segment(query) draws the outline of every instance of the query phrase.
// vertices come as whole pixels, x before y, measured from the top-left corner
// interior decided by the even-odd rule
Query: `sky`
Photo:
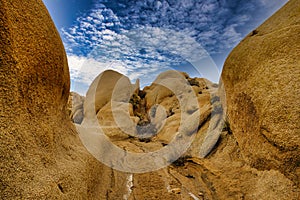
[[[140,79],[141,87],[151,84],[158,74],[167,70],[178,70],[187,72],[192,77],[204,77],[217,83],[225,60],[230,52],[246,35],[262,23],[287,2],[287,0],[43,0],[60,34],[66,50],[71,78],[71,89],[84,96],[92,81],[102,72],[107,69],[113,69],[129,77],[132,82]]]

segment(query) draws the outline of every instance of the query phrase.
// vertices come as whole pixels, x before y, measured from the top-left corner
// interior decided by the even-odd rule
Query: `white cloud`
[[[205,71],[204,66],[199,67],[200,60],[208,58],[208,53],[218,53],[233,47],[241,40],[243,36],[238,30],[254,18],[246,10],[255,8],[255,3],[251,0],[241,6],[237,4],[227,5],[227,1],[198,1],[194,0],[178,1],[174,1],[169,4],[168,1],[162,0],[160,1],[147,1],[148,3],[137,1],[131,5],[123,8],[128,8],[131,13],[129,15],[126,10],[120,19],[112,10],[102,5],[93,10],[84,17],[79,17],[74,26],[62,31],[68,57],[72,79],[85,84],[89,84],[98,74],[107,69],[114,69],[128,76],[133,80],[141,77],[141,80],[152,81],[159,72],[169,69],[186,61],[194,65],[195,69]],[[277,0],[273,3],[269,0],[256,0],[262,5],[266,7],[277,7],[279,0]],[[149,5],[153,5],[154,10],[142,8]],[[206,67],[214,68],[215,66],[211,65]],[[236,11],[236,15],[232,14]]]
[[[125,64],[118,61],[113,61],[105,63],[106,62],[100,62],[92,58],[89,58],[81,56],[72,55],[68,55],[68,61],[70,73],[72,79],[77,81],[88,85],[102,72],[106,70],[111,69],[119,72],[123,74],[128,75],[129,71],[126,67]]]
[[[66,47],[70,50],[68,58],[72,80],[74,80],[78,83],[90,84],[98,74],[108,69],[113,69],[127,76],[133,81],[139,78],[146,81],[143,85],[150,84],[160,72],[169,69],[186,61],[191,63],[197,65],[198,61],[208,56],[207,52],[186,32],[178,32],[173,30],[146,26],[141,26],[132,30],[127,30],[121,29],[119,33],[109,29],[97,29],[96,25],[92,23],[94,19],[90,19],[88,23],[84,18],[80,18],[79,26],[75,26],[71,28],[72,30],[68,32],[63,30],[64,35],[67,40]],[[77,55],[73,53],[75,47],[84,49],[88,43],[91,51],[86,55]],[[95,28],[89,28],[93,26]]]
[[[112,69],[117,71],[127,76],[133,81],[139,78],[141,81],[142,86],[149,85],[156,77],[160,72],[171,69],[176,65],[180,65],[183,61],[187,61],[194,65],[194,68],[199,70],[199,74],[205,74],[207,70],[201,66],[200,67],[201,60],[208,57],[207,52],[192,38],[185,34],[171,30],[148,27],[141,27],[138,29],[129,31],[125,31],[125,34],[117,34],[114,32],[106,31],[106,35],[112,38],[109,40],[102,40],[99,45],[95,44],[93,49],[88,56],[83,56],[69,55],[68,58],[71,75],[71,79],[76,81],[78,83],[83,83],[88,85],[93,81],[96,76],[105,70]],[[215,67],[214,72],[219,73],[214,65],[209,65],[210,68]],[[218,73],[216,77],[213,81],[217,81],[218,77]]]
[[[88,21],[93,21],[93,18],[89,16],[86,18]]]

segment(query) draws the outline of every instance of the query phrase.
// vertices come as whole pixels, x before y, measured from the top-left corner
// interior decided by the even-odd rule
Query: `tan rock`
[[[100,74],[93,82],[89,88],[89,89],[86,96],[86,100],[84,104],[84,112],[85,118],[89,118],[91,114],[98,113],[101,108],[111,101],[112,94],[115,87],[120,78],[124,76],[123,75],[115,71],[111,70],[107,70]]]
[[[175,188],[171,189],[171,192],[175,194],[180,194],[181,193],[181,189],[179,188]]]
[[[149,110],[150,115],[149,113],[151,123],[155,126],[156,130],[159,132],[164,125],[166,121],[167,115],[167,113],[164,107],[158,104],[159,105],[151,107],[150,112]]]
[[[237,130],[242,129],[248,130],[245,124],[252,128],[259,120],[250,113],[242,113],[248,110],[235,106],[233,112],[229,101],[228,108],[229,114],[240,111],[241,115],[235,118],[236,124],[222,124],[222,109],[216,89],[216,85],[200,79],[193,79],[194,85],[186,90],[178,89],[172,89],[172,85],[177,87],[181,83],[188,86],[189,78],[187,74],[183,75],[181,81],[174,81],[177,77],[176,73],[167,72],[159,76],[160,83],[171,85],[160,86],[156,83],[144,89],[145,97],[137,95],[129,108],[128,117],[137,114],[137,109],[147,120],[155,122],[164,117],[164,110],[168,115],[158,134],[151,139],[139,140],[139,138],[130,137],[112,141],[118,146],[131,152],[146,153],[167,149],[169,144],[174,145],[178,148],[170,149],[164,158],[169,161],[176,161],[171,165],[151,172],[134,174],[126,174],[117,170],[105,171],[101,174],[109,184],[103,183],[102,194],[105,189],[109,188],[106,197],[108,199],[120,198],[120,191],[129,199],[194,199],[299,199],[299,183],[297,179],[299,175],[299,167],[296,163],[298,158],[294,153],[298,150],[291,150],[291,156],[297,160],[286,161],[291,163],[290,174],[280,169],[280,160],[276,161],[279,167],[272,167],[274,163],[267,163],[261,160],[261,166],[253,165],[248,157],[266,154],[259,152],[265,146],[264,142],[259,139],[255,141],[250,139],[257,139],[246,134],[244,138],[238,135]],[[199,110],[185,105],[181,107],[179,102],[183,100],[187,102],[190,91],[196,95]],[[130,160],[127,153],[123,152],[123,157],[116,159],[118,154],[112,154],[114,164],[126,165]],[[191,137],[193,140],[186,153],[178,159],[176,153],[186,147],[186,143]],[[234,86],[245,91],[252,84],[247,82],[245,86],[233,83],[228,80],[224,83]],[[149,169],[145,162],[141,162],[142,158],[135,161],[130,167],[137,167]],[[104,112],[108,105],[107,103],[98,113],[98,117],[103,114],[103,119],[99,120],[99,124],[109,118]],[[151,116],[151,110],[157,105],[161,106],[157,118]],[[243,58],[245,51],[237,55],[233,52],[234,58],[239,61]],[[162,160],[158,159],[148,164],[154,167],[160,164]],[[114,150],[103,145],[97,145],[102,147],[107,154]],[[226,95],[237,94],[237,90],[226,91]],[[249,101],[240,100],[241,106],[248,103]],[[181,124],[182,116],[186,117],[186,123]],[[279,152],[278,157],[279,159],[286,152]],[[200,116],[197,121],[195,116],[200,110]],[[258,146],[250,145],[252,142],[256,142]],[[292,8],[284,8],[286,13]],[[199,121],[198,132],[195,126]],[[292,0],[288,5],[294,7]],[[256,88],[263,89],[259,83]],[[273,154],[272,148],[266,148]],[[258,95],[251,98],[262,98]],[[249,156],[250,149],[254,154]],[[229,73],[229,77],[237,75]],[[109,177],[113,177],[113,181],[109,181]],[[263,63],[268,59],[264,59],[261,63]],[[272,73],[266,75],[271,77]],[[251,90],[251,94],[256,92]],[[149,118],[145,117],[149,113]]]
[[[107,104],[112,104],[112,102],[124,102],[128,103],[132,94],[139,90],[139,81],[135,84],[131,85],[129,78],[115,71],[111,70],[106,70],[99,75],[93,82],[89,88],[84,105],[84,116],[85,116],[84,120],[89,120],[92,116],[96,114]]]
[[[143,94],[138,91],[138,83],[132,86],[125,77],[121,82],[112,82],[107,78],[102,89],[107,90],[105,84],[122,84],[110,93],[103,93],[95,98],[88,93],[85,112],[100,125],[107,126],[109,137],[115,137],[111,146],[98,138],[96,127],[89,127],[88,123],[77,124],[75,129],[68,117],[66,110],[69,86],[69,79],[65,53],[58,35],[41,1],[10,1],[0,0],[1,7],[0,12],[0,57],[1,61],[0,72],[0,103],[2,108],[0,114],[0,199],[157,199],[263,199],[299,199],[299,164],[298,149],[288,149],[298,141],[292,124],[286,123],[286,129],[279,130],[289,131],[288,138],[296,141],[278,140],[277,134],[275,138],[264,137],[270,140],[274,139],[274,145],[284,141],[283,150],[272,151],[275,147],[264,146],[266,141],[256,137],[256,124],[273,118],[261,118],[261,113],[273,114],[274,109],[282,108],[280,103],[275,108],[263,107],[268,111],[260,109],[262,97],[270,102],[277,101],[279,97],[274,94],[274,100],[259,91],[269,94],[258,80],[254,80],[257,91],[251,88],[251,82],[244,87],[237,81],[232,83],[230,77],[236,77],[225,65],[225,79],[224,84],[233,90],[226,91],[227,96],[239,96],[236,87],[251,97],[234,101],[228,100],[228,109],[230,124],[226,127],[222,127],[223,133],[209,133],[219,127],[219,102],[215,93],[216,85],[205,82],[206,86],[197,78],[193,79],[195,85],[187,88],[172,89],[175,95],[166,95],[171,91],[156,89],[154,85],[145,89]],[[137,123],[137,110],[144,115],[155,105],[159,105],[159,111],[149,118],[156,125],[162,126],[160,132],[150,140],[141,140],[135,137],[120,137],[118,130],[112,127],[129,128],[127,120]],[[151,162],[141,162],[145,154],[166,149],[173,138],[179,141],[178,149],[174,148],[174,153],[185,145],[184,140],[188,138],[194,139],[187,153],[183,155],[171,165],[145,173],[124,172],[110,168],[118,165],[122,167],[149,169],[149,164],[154,168],[161,164],[165,159],[174,160],[174,158],[165,156],[170,152],[165,152],[156,159],[150,156]],[[299,0],[293,0],[273,19],[263,26],[274,31],[273,23],[280,27],[290,24],[284,20],[286,15],[291,20],[298,20]],[[248,63],[251,51],[245,47],[246,52],[234,53],[244,46],[243,41],[232,54],[227,63],[234,64],[230,59],[242,62],[244,58]],[[250,162],[260,154],[265,159],[264,149],[269,150],[271,158],[278,151],[278,159],[269,163],[261,161],[259,166]],[[108,167],[95,160],[81,144],[91,142],[90,150],[100,154],[102,158],[108,160]],[[283,72],[284,76],[294,88],[287,86],[291,96],[284,94],[287,103],[293,103],[287,98],[297,101],[292,95],[300,87]],[[187,106],[180,107],[180,101],[188,102],[186,97],[194,93],[199,109]],[[177,82],[169,82],[179,74],[167,72],[161,76],[162,83],[178,86]],[[263,51],[262,57],[270,54],[294,57],[295,51],[285,55],[270,48],[269,52]],[[133,90],[136,94],[135,105],[129,103],[128,92]],[[204,160],[199,158],[200,147],[204,144],[205,154],[210,152]],[[258,59],[259,63],[250,66],[260,66],[268,61],[267,57]],[[139,159],[129,159],[130,151],[137,155],[144,155]],[[188,86],[189,77],[186,73],[180,82]],[[293,112],[286,106],[291,115],[290,121],[298,125]],[[115,114],[120,117],[120,121],[115,122],[112,104],[116,107]],[[293,32],[299,25],[284,29],[289,33]],[[267,42],[274,32],[261,36]],[[186,117],[187,123],[181,127],[182,116]],[[147,97],[151,103],[146,104],[147,91],[152,94]],[[80,141],[77,132],[81,138],[90,138],[90,140]],[[246,131],[242,138],[239,132],[241,129]],[[198,122],[200,126],[198,131],[193,132]],[[273,44],[285,44],[280,36],[280,41]],[[195,120],[197,112],[200,112],[199,121]],[[90,86],[96,92],[98,84]],[[256,139],[257,146],[253,145],[251,139]],[[277,123],[269,130],[277,130]],[[259,50],[265,50],[262,41]],[[287,119],[279,111],[280,118]],[[255,137],[249,137],[250,129]],[[292,47],[298,45],[296,38]],[[121,153],[115,149],[127,150]],[[255,112],[251,111],[251,106],[255,107]],[[271,78],[273,72],[266,74]],[[119,76],[113,73],[117,81]],[[167,74],[171,74],[171,78],[166,78]],[[253,154],[249,155],[251,146]],[[254,48],[255,56],[259,55]],[[294,77],[298,74],[289,73]],[[95,101],[98,107],[95,111]],[[166,121],[160,124],[160,120]]]
[[[84,103],[85,97],[84,97],[80,95],[75,92],[70,92],[69,98],[68,101],[68,109],[69,115],[73,123],[80,124],[81,124],[82,121],[84,117],[83,105]]]
[[[299,94],[300,88],[300,61],[299,57],[300,41],[300,0],[291,0],[285,6],[252,33],[251,33],[233,50],[227,59],[222,74],[223,86],[226,92],[226,102],[223,95],[223,103],[225,107],[227,106],[228,119],[233,133],[241,149],[242,154],[250,165],[258,169],[264,170],[269,169],[278,169],[288,176],[299,168],[300,152],[299,143],[300,145],[300,112],[299,108],[300,102]]]
[[[103,169],[103,165],[98,165],[94,158],[90,156],[81,143],[71,122],[68,117],[66,109],[69,92],[69,74],[66,56],[63,45],[52,21],[42,1],[38,0],[20,1],[0,0],[1,7],[0,12],[0,61],[0,133],[0,199],[75,199],[79,197],[90,199],[99,194],[94,188],[99,188],[100,177],[92,176],[92,172],[99,172]]]
[[[108,70],[101,73],[94,81],[88,90],[86,99],[84,105],[84,119],[82,123],[83,126],[87,126],[93,122],[93,120],[99,121],[95,124],[98,124],[110,139],[117,140],[128,138],[128,136],[135,136],[137,131],[136,126],[138,121],[133,114],[133,105],[129,103],[131,96],[139,92],[139,79],[135,84],[131,84],[129,78],[115,71],[111,70]]]
[[[146,107],[148,111],[153,105],[161,103],[163,99],[177,95],[179,96],[179,94],[183,92],[182,87],[186,85],[186,87],[188,83],[185,78],[182,74],[176,71],[170,71],[172,70],[161,73],[158,77],[157,77],[150,87],[145,88],[146,95],[145,99],[146,99],[147,106]],[[178,86],[182,86],[180,88],[176,87]]]

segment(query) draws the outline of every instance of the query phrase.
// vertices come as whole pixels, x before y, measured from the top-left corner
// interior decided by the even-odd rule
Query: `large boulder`
[[[225,63],[221,78],[226,94],[223,94],[223,104],[227,111],[228,119],[230,126],[243,155],[243,156],[250,165],[260,170],[275,169],[279,170],[288,176],[297,179],[292,173],[299,172],[300,154],[300,111],[299,107],[300,103],[300,51],[300,0],[291,0],[285,6],[258,28],[250,33],[230,54]]]
[[[66,110],[70,82],[66,56],[60,37],[46,9],[41,0],[0,0],[0,95],[0,199],[77,199],[81,197],[89,199],[93,197],[96,183],[100,181],[100,177],[91,176],[92,171],[99,171],[104,166],[98,164],[88,153],[82,145],[71,122],[68,118]]]
[[[98,75],[89,88],[84,105],[84,117],[81,125],[84,127],[92,126],[90,125],[97,119],[96,125],[100,125],[103,131],[111,138],[119,139],[126,138],[130,135],[136,135],[136,119],[133,115],[133,107],[129,102],[132,95],[138,93],[139,89],[139,79],[135,84],[131,84],[129,78],[124,75],[112,70],[106,70]]]
[[[120,73],[116,71],[110,70],[106,70],[97,76],[89,88],[87,93],[86,100],[84,103],[84,113],[85,119],[90,119],[96,112],[96,114],[106,105],[112,103],[112,100],[116,102],[123,102],[129,103],[129,101],[131,94],[139,90],[139,79],[134,85],[130,84],[129,78]]]

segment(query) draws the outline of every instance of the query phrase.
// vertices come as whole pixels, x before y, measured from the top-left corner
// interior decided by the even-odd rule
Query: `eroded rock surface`
[[[118,146],[128,151],[142,153],[156,151],[169,145],[172,141],[183,137],[178,130],[187,130],[194,139],[186,153],[176,160],[173,164],[156,171],[139,174],[129,174],[126,178],[129,187],[127,195],[128,199],[274,199],[299,199],[299,126],[298,94],[299,86],[299,61],[298,57],[299,41],[299,1],[295,0],[290,2],[260,27],[241,42],[230,55],[227,60],[222,75],[222,83],[218,94],[216,86],[204,79],[191,78],[185,74],[181,74],[186,79],[178,82],[191,84],[192,91],[196,96],[201,113],[197,131],[193,132],[193,118],[184,128],[180,128],[180,123],[182,110],[190,116],[198,109],[187,107],[180,108],[180,95],[175,95],[170,88],[154,83],[150,86],[135,94],[130,101],[130,115],[136,117],[136,124],[158,132],[149,138],[141,139],[133,137],[114,137],[111,141]],[[147,126],[155,121],[155,113],[152,107],[159,108],[158,115],[163,126]],[[175,79],[174,75],[166,72],[157,77],[157,82]],[[227,121],[219,126],[224,107],[227,117],[223,116]],[[219,101],[219,95],[220,91],[223,107]],[[176,85],[176,81],[171,82]]]
[[[100,88],[97,83],[90,88],[93,94],[88,93],[84,105],[84,118],[81,124],[72,124],[67,111],[67,102],[69,94],[69,76],[65,53],[59,36],[44,6],[41,1],[0,0],[0,50],[0,103],[2,108],[0,114],[0,199],[126,199],[130,200],[155,199],[280,199],[299,199],[299,112],[298,108],[299,74],[299,0],[292,0],[282,9],[264,24],[242,41],[240,45],[233,51],[226,62],[222,76],[223,82],[220,88],[224,87],[226,92],[218,91],[218,86],[204,79],[190,77],[185,73],[166,72],[160,75],[155,83],[141,90],[138,83],[131,85],[128,78],[116,72],[110,71],[104,73]],[[152,171],[140,160],[128,160],[130,152],[137,154],[155,152],[173,145],[172,141],[179,141],[179,150],[186,147],[184,142],[190,139],[191,143],[179,158],[175,156],[177,152],[165,152],[169,157],[149,163],[153,169],[164,161],[169,165]],[[102,127],[106,136],[113,146],[105,145],[93,137],[97,132],[94,125]],[[106,166],[90,154],[94,151],[112,162]],[[220,122],[223,112],[219,97],[220,92],[228,120],[225,124]],[[146,169],[144,173],[116,170],[116,164],[127,169]],[[85,137],[90,137],[92,144],[98,144],[87,150],[89,144],[83,142]],[[116,149],[126,150],[120,155],[114,154]],[[178,87],[187,88],[175,92]],[[196,104],[190,99],[195,96]],[[180,101],[189,102],[180,105]],[[164,83],[163,87],[157,83]],[[138,137],[142,134],[146,137]]]
[[[26,1],[20,0],[0,0],[0,108],[0,199],[88,199],[99,198],[98,190],[101,177],[93,175],[101,172],[104,166],[100,165],[85,149],[81,143],[74,127],[68,117],[66,109],[69,92],[69,73],[64,48],[58,33],[46,9],[41,0],[30,0]]]
[[[237,141],[243,156],[249,165],[260,170],[278,170],[299,185],[300,143],[300,111],[299,107],[300,103],[299,93],[300,89],[300,37],[300,0],[288,1],[287,5],[280,10],[252,33],[251,33],[233,50],[227,59],[222,74],[223,87],[225,88],[227,98],[223,102],[227,107],[228,118],[233,134]]]
[[[67,108],[69,113],[69,117],[70,117],[73,123],[79,124],[83,121],[84,115],[84,103],[85,97],[80,95],[75,92],[70,92],[69,98],[68,101],[68,106]]]
[[[105,96],[97,96],[96,92],[102,88],[106,89],[105,84],[105,76],[110,77],[117,73],[110,70],[102,73],[95,80],[87,93],[85,112],[87,116],[81,125],[77,125],[80,136],[91,153],[99,160],[114,168],[111,172],[112,178],[111,182],[103,183],[103,187],[109,189],[108,199],[120,198],[133,199],[195,199],[204,197],[210,189],[203,185],[201,189],[194,186],[199,184],[187,163],[192,163],[192,158],[198,158],[207,156],[218,141],[222,130],[219,131],[215,138],[210,139],[208,129],[214,130],[217,125],[210,125],[210,117],[221,119],[221,113],[213,113],[220,104],[217,96],[218,86],[202,78],[191,78],[186,74],[175,71],[167,71],[159,75],[152,85],[141,90],[130,83],[129,79],[121,75],[112,84],[114,85]],[[157,155],[166,158],[165,162],[158,159],[151,160],[156,155],[148,156],[152,152],[156,152],[163,151]],[[145,156],[146,160],[134,156],[134,152]],[[109,139],[109,145],[105,139],[101,134],[105,134]],[[106,104],[101,106],[96,104],[105,100]],[[123,187],[115,183],[115,179],[122,183]],[[205,150],[199,149],[203,144],[207,146]],[[170,145],[174,147],[164,151]],[[124,124],[132,126],[124,128]],[[116,191],[128,191],[120,193]],[[97,130],[96,126],[102,128]]]

